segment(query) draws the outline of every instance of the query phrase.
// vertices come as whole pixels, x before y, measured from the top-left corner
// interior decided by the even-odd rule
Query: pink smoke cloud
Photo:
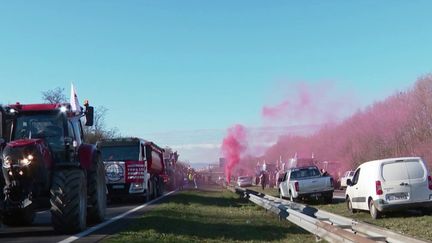
[[[242,153],[246,150],[247,146],[246,135],[246,128],[239,124],[238,124],[228,129],[228,135],[223,139],[222,148],[222,153],[226,160],[225,171],[226,180],[230,183],[230,179],[232,172],[233,168],[240,162]]]

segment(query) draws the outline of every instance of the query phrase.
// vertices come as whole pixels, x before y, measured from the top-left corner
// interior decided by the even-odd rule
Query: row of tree
[[[95,144],[98,141],[105,138],[110,138],[119,137],[120,135],[117,128],[107,128],[105,120],[108,110],[106,107],[102,106],[95,107],[94,120],[94,126],[89,127],[84,126],[84,135],[87,142]],[[43,102],[48,103],[65,103],[69,101],[64,93],[64,88],[57,87],[53,89],[42,92],[42,98]]]
[[[348,165],[352,168],[366,161],[391,157],[408,156],[421,156],[432,166],[432,75],[428,75],[418,79],[412,88],[395,94],[362,110],[360,110],[339,124],[327,124],[314,134],[310,136],[283,136],[279,138],[278,142],[267,151],[264,157],[268,161],[277,161],[281,156],[288,158],[296,153],[302,156],[314,156],[321,160],[336,161]]]

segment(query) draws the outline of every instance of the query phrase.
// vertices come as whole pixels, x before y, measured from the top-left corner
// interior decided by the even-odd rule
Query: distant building
[[[226,159],[222,157],[220,158],[219,159],[219,166],[220,168],[224,168],[226,163]]]

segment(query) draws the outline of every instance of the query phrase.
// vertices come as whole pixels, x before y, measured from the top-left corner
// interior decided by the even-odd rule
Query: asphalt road
[[[138,217],[148,210],[150,210],[172,193],[171,191],[163,196],[148,203],[141,202],[137,200],[133,200],[127,203],[116,203],[108,205],[106,219],[104,222],[98,225],[89,226],[87,230],[80,234],[74,235],[62,235],[56,233],[51,225],[50,212],[47,211],[37,212],[33,225],[24,227],[8,227],[4,225],[0,225],[0,242],[12,242],[16,243],[33,242],[61,242],[65,243],[74,241],[75,242],[95,242],[99,241],[107,236],[119,231],[129,225],[131,219]]]
[[[150,210],[166,198],[170,194],[168,193],[163,197],[152,201],[147,204],[138,200],[132,200],[127,203],[118,203],[110,204],[107,209],[106,221],[101,224],[88,227],[88,230],[76,235],[65,235],[57,234],[53,229],[51,225],[50,213],[47,211],[38,212],[33,225],[25,227],[8,227],[0,224],[0,242],[26,243],[27,242],[60,242],[64,243],[73,242],[96,242],[101,240],[107,236],[115,233],[127,227],[133,219],[138,217],[147,211]],[[344,191],[340,191],[336,190],[334,194],[334,200],[343,200],[344,196]]]

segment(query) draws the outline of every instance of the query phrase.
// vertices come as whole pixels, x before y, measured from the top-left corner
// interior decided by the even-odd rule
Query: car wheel
[[[369,202],[369,206],[370,214],[373,219],[377,219],[381,217],[381,212],[376,208],[372,199],[370,199]]]
[[[295,202],[296,200],[293,196],[291,192],[292,191],[289,192],[290,200],[291,202]]]

